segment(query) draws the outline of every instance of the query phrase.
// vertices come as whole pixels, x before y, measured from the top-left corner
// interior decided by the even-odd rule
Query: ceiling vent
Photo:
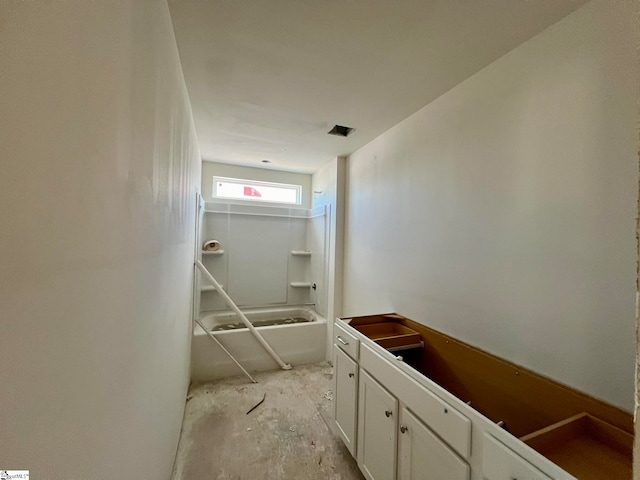
[[[330,135],[345,137],[349,136],[355,129],[354,128],[338,125],[334,125],[334,127],[327,133]]]

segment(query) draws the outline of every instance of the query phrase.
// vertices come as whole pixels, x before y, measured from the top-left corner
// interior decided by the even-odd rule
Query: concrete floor
[[[244,377],[235,377],[197,386],[192,386],[189,393],[173,476],[173,480],[243,480],[247,479],[300,480],[334,480],[363,479],[355,461],[337,435],[331,421],[333,404],[332,397],[332,368],[326,363],[295,367],[289,371],[284,370],[254,374],[258,384],[252,384]],[[266,392],[265,401],[248,415],[247,411],[260,401]]]

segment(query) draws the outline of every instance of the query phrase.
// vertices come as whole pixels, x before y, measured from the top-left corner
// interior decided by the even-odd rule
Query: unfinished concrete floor
[[[334,430],[329,428],[333,405],[332,394],[332,368],[326,363],[295,367],[289,371],[284,370],[254,374],[258,384],[252,384],[244,377],[236,377],[190,387],[181,436],[172,480],[222,480],[269,479],[288,480],[363,479],[354,460]],[[247,412],[262,399],[266,392],[265,401],[248,415]]]

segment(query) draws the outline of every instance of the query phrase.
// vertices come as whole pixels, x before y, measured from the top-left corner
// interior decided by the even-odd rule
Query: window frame
[[[212,191],[211,195],[214,200],[237,201],[260,205],[273,205],[298,207],[302,206],[302,185],[289,184],[238,178],[218,176],[214,175],[212,178]],[[218,182],[224,183],[228,183],[245,186],[253,188],[258,187],[264,187],[277,188],[295,191],[296,197],[295,203],[286,201],[268,200],[264,200],[260,197],[242,196],[243,197],[233,196],[223,196],[218,194]]]

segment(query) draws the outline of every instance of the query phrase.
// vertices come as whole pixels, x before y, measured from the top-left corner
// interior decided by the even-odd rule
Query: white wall
[[[195,201],[200,164],[197,142],[167,6],[164,0],[29,2],[8,0],[0,3],[0,84],[1,88],[0,147],[2,154],[0,234],[0,467],[30,470],[33,478],[62,479],[102,479],[113,475],[128,479],[169,479],[176,449],[189,379],[190,320]]]
[[[631,0],[594,0],[478,73],[352,155],[348,160],[344,306],[344,315],[395,311],[630,410],[633,404],[634,365],[635,227],[637,184],[636,145],[637,16]]]
[[[208,202],[213,201],[224,203],[226,201],[222,199],[216,199],[212,198],[213,177],[217,176],[246,179],[250,180],[298,185],[302,185],[302,203],[299,208],[311,208],[311,175],[298,173],[281,171],[264,168],[257,168],[227,164],[209,161],[202,161],[202,190],[204,199]],[[235,199],[232,203],[239,203]]]
[[[313,200],[314,209],[325,205],[329,217],[325,223],[326,239],[325,253],[317,263],[316,258],[312,258],[312,274],[314,278],[320,275],[315,274],[322,268],[326,273],[326,278],[317,293],[317,310],[327,318],[327,360],[332,361],[333,325],[336,317],[341,314],[342,303],[342,280],[344,241],[344,189],[346,161],[345,157],[338,157],[314,173],[312,178]]]

